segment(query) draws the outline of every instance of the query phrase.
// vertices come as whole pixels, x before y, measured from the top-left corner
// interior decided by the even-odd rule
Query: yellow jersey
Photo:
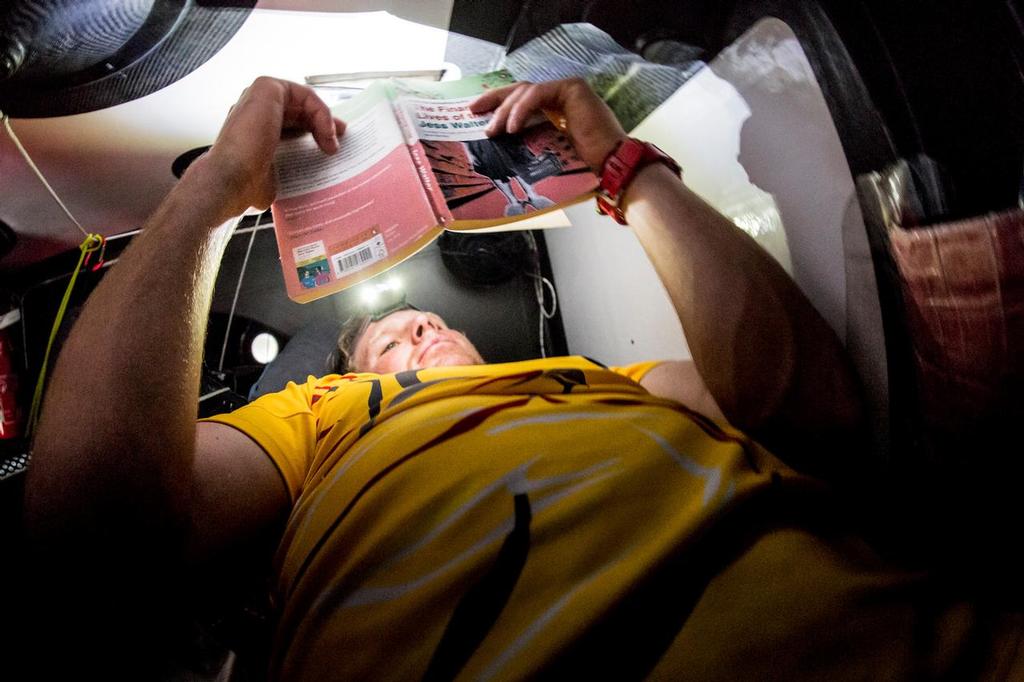
[[[580,356],[491,365],[432,368],[387,375],[351,374],[312,378],[213,419],[240,429],[260,444],[281,471],[294,505],[275,560],[274,600],[279,614],[270,671],[271,679],[524,679],[544,674],[556,677],[707,679],[902,679],[922,654],[912,638],[914,613],[905,595],[920,577],[887,570],[866,547],[847,538],[824,539],[806,529],[828,508],[818,483],[797,474],[744,435],[645,391],[637,382],[655,362],[612,370]]]

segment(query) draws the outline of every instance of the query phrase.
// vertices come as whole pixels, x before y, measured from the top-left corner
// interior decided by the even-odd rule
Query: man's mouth
[[[425,357],[435,346],[446,343],[449,344],[454,343],[449,339],[441,337],[437,337],[429,342],[427,344],[421,352],[417,363],[422,364]]]

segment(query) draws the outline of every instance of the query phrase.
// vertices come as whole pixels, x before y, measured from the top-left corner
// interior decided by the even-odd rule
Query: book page
[[[371,88],[358,97],[343,103],[332,111],[348,124],[337,153],[329,156],[320,151],[310,133],[281,143],[274,159],[278,180],[278,195],[272,207],[283,272],[290,297],[303,303],[342,290],[400,262],[430,242],[440,232],[434,212],[427,199],[384,88]]]
[[[512,79],[503,71],[449,83],[427,84],[400,82],[396,85],[398,101],[413,124],[455,223],[452,228],[461,229],[502,224],[524,219],[585,197],[597,187],[598,180],[576,153],[566,136],[540,115],[538,123],[520,134],[488,138],[485,131],[492,115],[476,115],[469,111],[469,104],[486,89],[508,84]]]

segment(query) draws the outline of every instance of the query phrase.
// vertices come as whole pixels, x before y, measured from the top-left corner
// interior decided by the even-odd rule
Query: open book
[[[289,296],[299,302],[308,302],[339,291],[390,268],[430,243],[445,230],[544,228],[542,214],[591,196],[599,181],[573,150],[566,136],[544,118],[519,134],[488,138],[485,133],[491,114],[477,116],[468,111],[468,104],[488,88],[500,87],[513,82],[508,72],[496,72],[451,82],[379,81],[358,96],[334,106],[333,113],[348,124],[337,153],[329,156],[320,151],[310,134],[282,142],[277,153],[278,194],[272,208],[281,261]]]

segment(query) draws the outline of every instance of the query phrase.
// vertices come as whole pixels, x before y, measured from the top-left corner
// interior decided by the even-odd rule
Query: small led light
[[[384,285],[386,288],[392,291],[400,291],[402,288],[402,284],[400,280],[397,276],[390,276]]]
[[[279,352],[279,343],[275,336],[266,332],[261,332],[254,337],[251,346],[251,352],[254,359],[261,364],[267,364],[276,358]]]
[[[378,298],[378,289],[373,285],[364,285],[361,290],[361,298],[365,306],[373,306],[376,302]]]

